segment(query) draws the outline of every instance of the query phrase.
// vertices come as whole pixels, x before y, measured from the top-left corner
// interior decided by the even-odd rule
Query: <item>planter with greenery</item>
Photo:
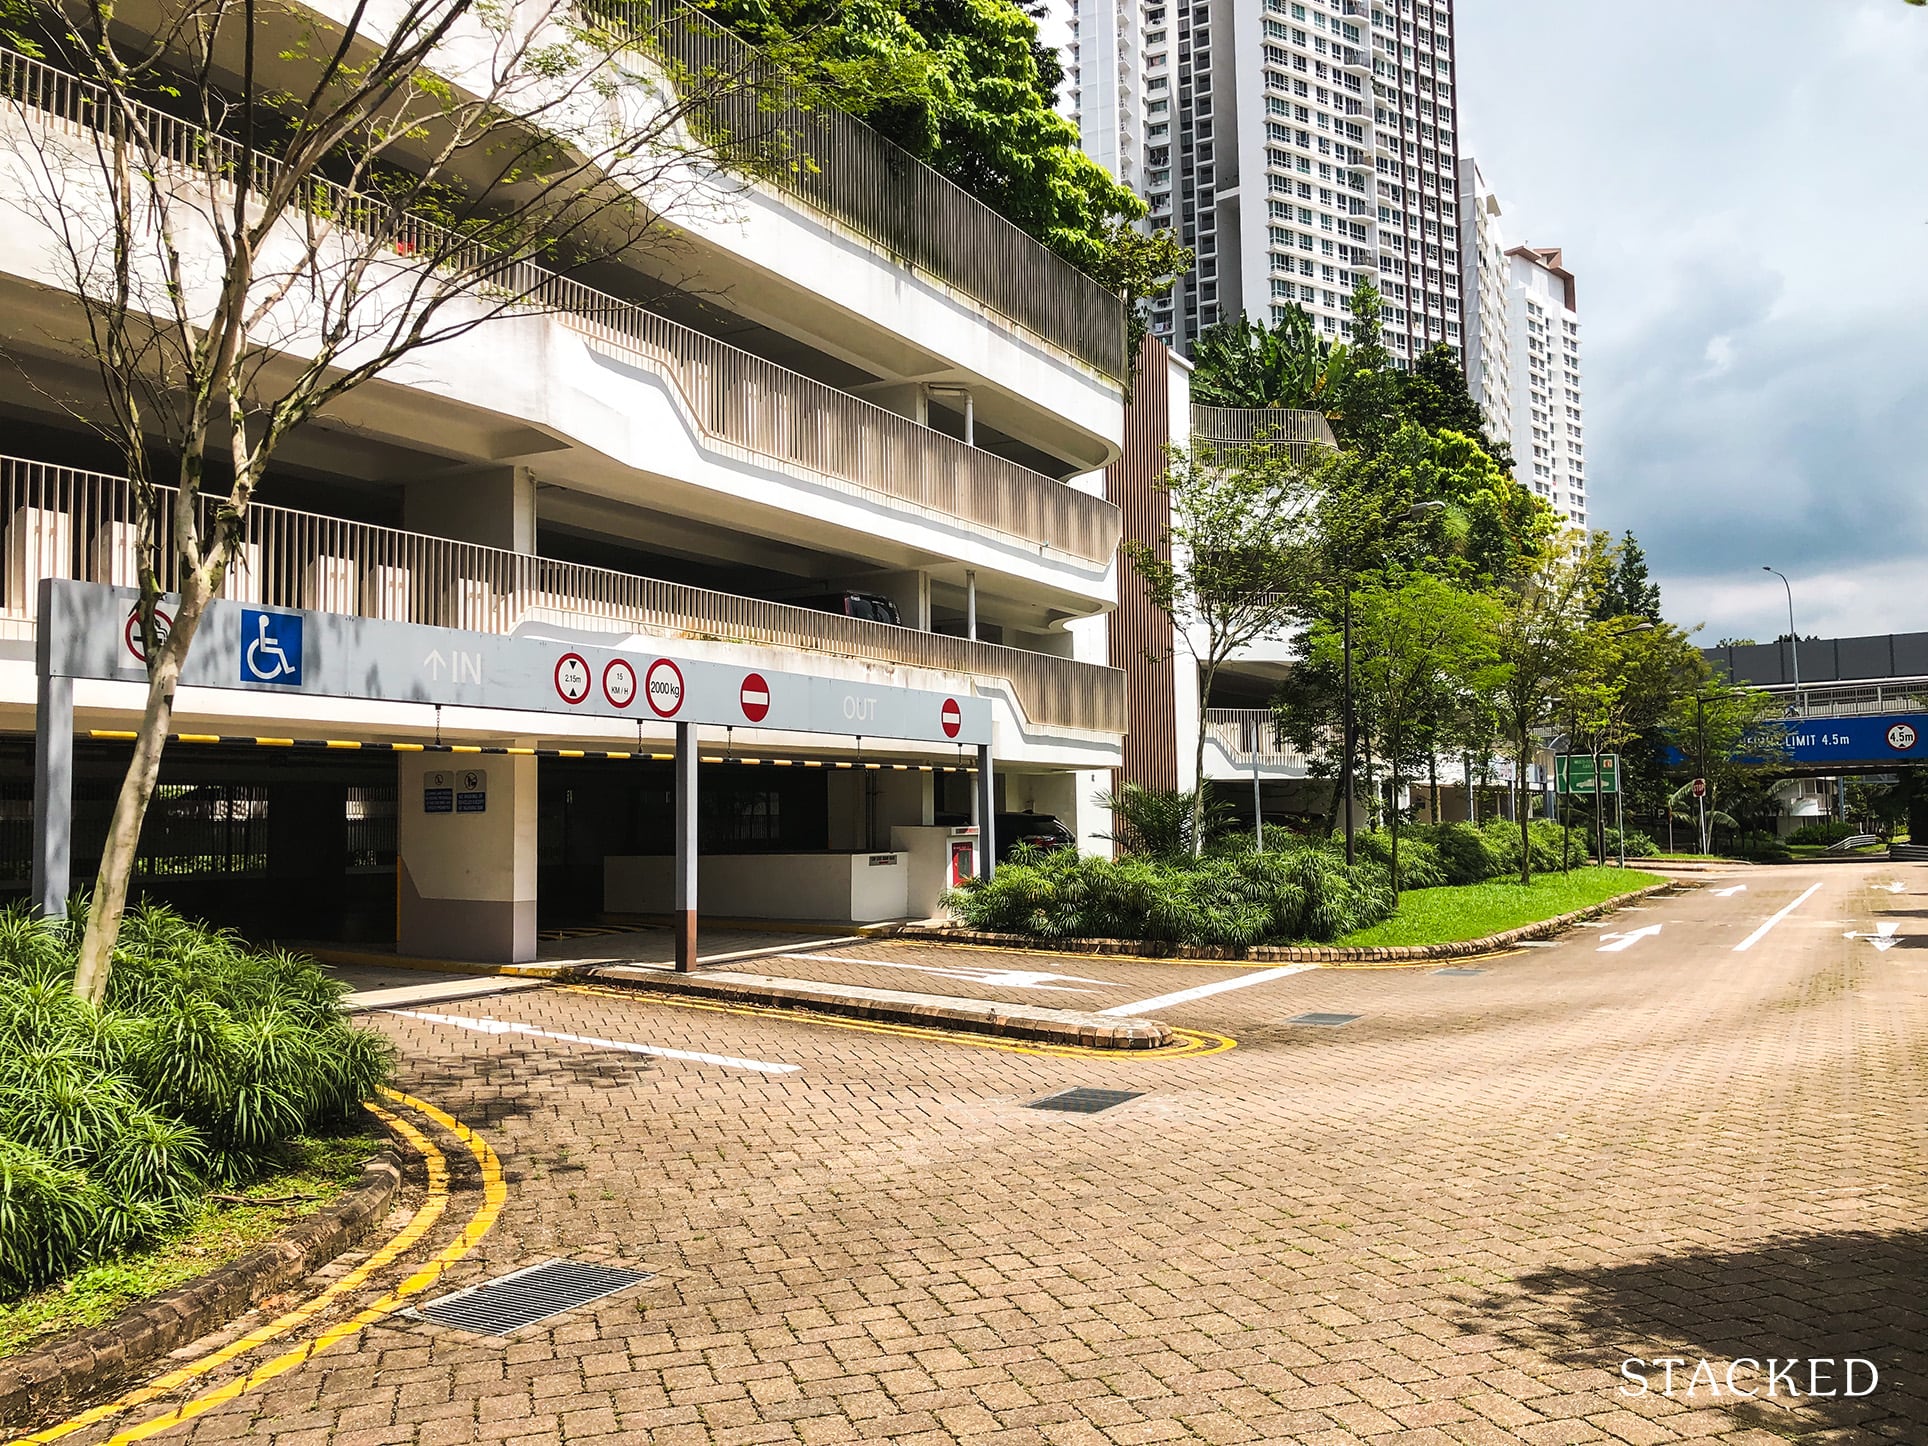
[[[0,1300],[18,1295],[94,1262],[115,1259],[185,1227],[201,1213],[208,1193],[242,1186],[285,1163],[288,1141],[343,1128],[387,1077],[392,1051],[378,1034],[348,1024],[337,1009],[341,988],[305,958],[253,951],[234,935],[190,923],[162,908],[146,908],[129,916],[122,928],[104,1001],[96,1008],[72,992],[83,919],[40,920],[17,909],[0,914]]]

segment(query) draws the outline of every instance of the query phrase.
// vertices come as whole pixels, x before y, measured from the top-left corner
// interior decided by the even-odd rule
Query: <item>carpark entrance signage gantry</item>
[[[264,607],[221,599],[210,603],[181,674],[181,686],[277,694],[489,709],[674,725],[677,967],[694,967],[696,915],[697,727],[750,727],[976,748],[980,823],[979,868],[988,875],[995,859],[991,708],[986,699],[737,665],[655,651],[593,646],[559,639],[499,635],[303,610]],[[43,914],[64,911],[70,887],[74,679],[146,683],[134,589],[46,578],[39,587],[33,897]],[[165,626],[174,600],[164,597],[158,611]]]

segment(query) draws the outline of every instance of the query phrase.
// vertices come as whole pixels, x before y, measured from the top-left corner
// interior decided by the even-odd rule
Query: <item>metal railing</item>
[[[930,273],[1115,380],[1126,376],[1125,312],[1120,298],[975,197],[850,115],[806,100],[743,40],[676,0],[580,0],[581,9],[622,27],[648,51],[666,54],[675,72],[691,77],[748,76],[752,82],[701,102],[725,135],[764,137],[774,129],[786,138],[779,165],[758,167],[761,177],[849,226],[896,257]]]
[[[1324,415],[1313,411],[1272,408],[1233,408],[1194,404],[1191,409],[1190,422],[1192,439],[1196,442],[1219,443],[1236,445],[1263,442],[1288,445],[1302,452],[1313,443],[1335,447],[1335,438]]]
[[[1305,767],[1308,761],[1304,755],[1278,739],[1274,715],[1268,709],[1208,709],[1206,715],[1207,735],[1237,761],[1248,766],[1255,762],[1262,767]]]
[[[614,347],[670,382],[699,432],[733,454],[800,470],[814,482],[994,534],[1039,543],[1085,561],[1106,562],[1114,555],[1121,531],[1120,514],[1112,504],[614,297],[521,260],[499,261],[429,222],[382,213],[380,223],[400,254],[452,260],[471,272],[486,268],[491,291],[547,313],[602,345]],[[141,108],[151,145],[162,157],[202,177],[260,186],[276,175],[276,162],[151,109]],[[84,82],[14,52],[0,50],[0,96],[76,131],[90,130],[109,113]],[[347,228],[378,204],[316,179],[307,189],[331,224]]]
[[[766,645],[937,670],[1006,683],[1029,721],[1042,726],[1122,735],[1127,726],[1124,676],[1115,668],[661,581],[606,569],[257,503],[249,509],[246,532],[224,594],[240,601],[503,634],[531,621],[619,628],[662,636]],[[126,478],[0,456],[0,636],[32,637],[38,580],[54,576],[133,587],[138,582],[134,489]],[[166,537],[176,499],[172,489],[156,489],[161,536]],[[171,553],[159,558],[163,587],[173,591],[178,576]],[[222,498],[200,497],[204,528]]]
[[[1928,712],[1928,679],[1902,680],[1875,683],[1838,685],[1825,683],[1802,687],[1798,693],[1789,685],[1747,690],[1771,693],[1780,704],[1785,719],[1816,719]]]

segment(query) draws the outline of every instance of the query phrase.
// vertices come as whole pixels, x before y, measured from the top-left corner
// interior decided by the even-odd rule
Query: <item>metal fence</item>
[[[1279,443],[1302,449],[1315,443],[1330,446],[1337,445],[1325,415],[1312,411],[1271,408],[1228,408],[1200,404],[1192,406],[1190,420],[1193,441],[1238,444],[1261,442]]]
[[[1800,689],[1798,693],[1790,686],[1757,690],[1771,693],[1780,704],[1783,717],[1790,719],[1871,716],[1928,711],[1928,679],[1901,679],[1887,682],[1843,685],[1823,684]]]
[[[898,258],[922,268],[1115,380],[1126,375],[1124,310],[1121,299],[982,202],[861,122],[827,105],[808,102],[741,39],[676,0],[583,0],[580,9],[620,26],[653,53],[666,55],[685,81],[720,77],[745,82],[720,86],[701,102],[725,135],[750,137],[766,179],[859,232]],[[773,158],[763,139],[774,131],[783,143]]]
[[[1254,762],[1263,767],[1306,767],[1307,758],[1277,737],[1275,716],[1268,709],[1207,709],[1206,728],[1208,736],[1236,760],[1248,765]]]
[[[488,292],[533,310],[555,313],[563,323],[669,381],[697,429],[722,450],[798,472],[817,483],[996,535],[1042,544],[1087,562],[1107,562],[1115,553],[1121,532],[1120,513],[1112,504],[614,297],[520,259],[496,259],[424,220],[394,216],[367,199],[317,180],[310,185],[314,205],[337,227],[352,228],[363,214],[402,253],[472,278],[486,272]],[[169,116],[138,106],[146,132],[145,147],[163,160],[225,185],[271,178],[276,163]],[[85,83],[27,57],[0,50],[0,95],[74,132],[85,132],[108,113]]]
[[[587,619],[654,635],[752,643],[921,667],[1007,683],[1029,720],[1044,726],[1122,734],[1126,727],[1124,676],[1119,670],[1048,655],[672,583],[590,566],[257,503],[252,507],[226,596],[264,604],[503,634],[532,619],[579,625]],[[134,488],[125,478],[0,456],[0,635],[31,637],[38,580],[57,576],[133,587],[138,579]],[[162,537],[167,534],[176,497],[171,489],[155,489]],[[164,588],[176,587],[175,559],[164,552],[158,561]],[[205,528],[222,498],[201,496]]]

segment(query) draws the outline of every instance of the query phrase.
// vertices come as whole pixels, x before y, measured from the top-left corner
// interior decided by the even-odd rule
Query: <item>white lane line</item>
[[[1259,984],[1321,967],[1315,963],[1301,963],[1243,975],[1099,1011],[1102,1016],[1135,1016],[1226,992]]]
[[[946,967],[921,965],[874,959],[814,954],[787,954],[785,958],[825,960],[869,967],[912,971],[934,976],[999,987],[1045,990],[1055,992],[1090,993],[1094,991],[1051,982],[1061,980],[1109,986],[1109,981],[1037,971],[1006,970],[971,966]]]
[[[769,1062],[548,1031],[522,1024],[485,1018],[478,1019],[397,1008],[384,1011],[399,1016],[491,1034],[517,1034],[680,1061],[715,1065],[767,1074],[784,1074],[801,1070],[800,1065]]]
[[[1816,882],[1799,896],[1765,921],[1751,934],[1735,947],[1734,952],[1742,952],[1749,949],[1762,938],[1774,927],[1821,888],[1821,882]]]

